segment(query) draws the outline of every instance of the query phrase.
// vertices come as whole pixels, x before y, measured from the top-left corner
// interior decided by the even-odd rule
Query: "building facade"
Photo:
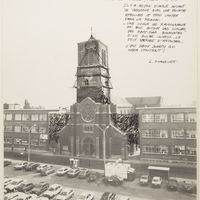
[[[197,144],[196,143],[197,132],[196,125],[196,107],[153,107],[145,108],[137,108],[139,115],[139,124],[140,140],[141,158],[156,159],[179,160],[192,161],[196,161]]]
[[[24,149],[25,150],[28,148],[29,144],[29,133],[30,135],[30,139],[31,149],[35,149],[46,150],[48,145],[49,123],[49,113],[54,112],[58,112],[59,110],[34,109],[16,109],[12,110],[8,109],[4,109],[4,145],[5,147],[9,147],[13,150],[16,148]]]

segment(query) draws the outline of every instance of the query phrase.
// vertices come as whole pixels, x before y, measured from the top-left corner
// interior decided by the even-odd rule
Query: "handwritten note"
[[[123,23],[126,28],[127,32],[127,40],[126,47],[128,51],[133,53],[140,52],[158,52],[163,53],[169,49],[173,49],[182,44],[184,39],[184,34],[187,30],[187,25],[184,21],[184,16],[187,11],[187,5],[183,4],[181,0],[124,0],[123,3],[124,17],[124,21]]]

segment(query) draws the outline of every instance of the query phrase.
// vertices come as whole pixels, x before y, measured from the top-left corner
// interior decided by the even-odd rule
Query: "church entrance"
[[[86,137],[83,142],[83,154],[87,155],[88,156],[92,156],[95,152],[94,143],[93,145],[93,140],[91,138],[87,137]]]

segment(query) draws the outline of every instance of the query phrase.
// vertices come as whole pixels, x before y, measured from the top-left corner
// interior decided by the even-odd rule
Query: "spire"
[[[96,39],[93,37],[92,28],[91,26],[91,32],[90,41],[91,39],[94,40]]]

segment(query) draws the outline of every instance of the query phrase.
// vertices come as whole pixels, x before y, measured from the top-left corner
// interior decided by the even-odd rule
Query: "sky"
[[[49,108],[68,107],[76,101],[76,91],[73,87],[76,80],[75,76],[77,65],[77,43],[88,40],[92,31],[95,38],[100,40],[108,46],[109,65],[112,85],[113,85],[112,96],[125,97],[152,96],[162,96],[165,105],[192,105],[196,99],[196,55],[194,49],[195,45],[195,23],[194,1],[181,0],[187,3],[187,12],[183,19],[187,24],[187,31],[184,36],[184,42],[175,49],[170,50],[164,53],[129,53],[125,47],[126,43],[126,29],[123,23],[124,16],[123,9],[123,1],[115,0],[75,0],[71,1],[63,0],[3,0],[3,14],[2,51],[3,65],[2,70],[3,74],[2,79],[3,102],[23,104],[26,98],[32,106],[36,106],[40,105]],[[148,64],[149,59],[174,59],[178,61],[173,64]]]

